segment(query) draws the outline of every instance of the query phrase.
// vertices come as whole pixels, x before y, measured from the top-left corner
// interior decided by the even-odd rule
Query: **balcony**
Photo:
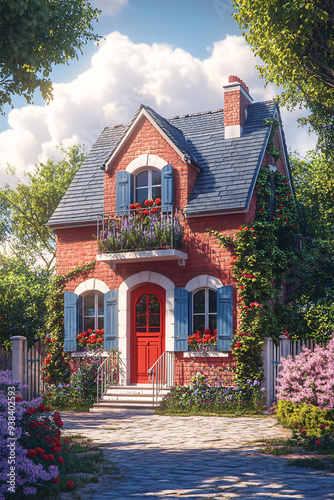
[[[97,237],[99,253],[96,257],[98,261],[108,262],[111,267],[115,268],[117,263],[126,263],[142,261],[155,261],[178,260],[179,265],[185,265],[188,255],[183,251],[184,243],[183,235],[184,229],[184,216],[180,209],[173,207],[148,206],[144,208],[138,207],[119,212],[113,212],[99,216],[97,223]]]

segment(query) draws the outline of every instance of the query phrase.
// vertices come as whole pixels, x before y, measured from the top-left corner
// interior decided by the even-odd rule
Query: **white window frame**
[[[204,314],[205,318],[205,324],[204,328],[209,330],[209,324],[210,314],[211,316],[215,315],[217,320],[217,306],[216,308],[216,312],[214,313],[210,313],[209,310],[209,292],[210,290],[216,293],[217,295],[217,290],[209,287],[202,287],[197,289],[192,292],[192,306],[191,310],[192,320],[192,332],[195,333],[194,330],[194,316],[200,315]],[[194,300],[195,294],[201,290],[205,290],[205,301],[204,303],[205,309],[204,313],[195,313],[194,310]]]
[[[152,188],[155,187],[163,187],[160,185],[162,184],[153,186],[152,183],[152,178],[153,172],[160,172],[161,175],[161,170],[156,168],[150,167],[142,169],[136,172],[134,180],[134,196],[135,204],[137,201],[137,196],[136,198],[137,190],[137,176],[141,174],[146,171],[148,172],[148,187],[147,185],[148,191],[148,195],[147,199],[149,200],[153,200],[152,192]],[[142,189],[147,186],[142,186],[142,187],[138,189]]]
[[[104,317],[104,313],[102,317],[102,315],[98,315],[98,300],[99,294],[103,294],[104,293],[99,290],[88,290],[88,291],[81,295],[82,300],[81,309],[81,319],[82,331],[86,331],[84,327],[85,322],[85,318],[93,317],[93,316],[85,316],[84,304],[84,300],[85,296],[89,294],[94,293],[94,325],[93,331],[94,330],[100,329],[98,327],[98,318]]]

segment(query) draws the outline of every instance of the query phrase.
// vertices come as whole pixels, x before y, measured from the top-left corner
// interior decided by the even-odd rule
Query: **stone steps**
[[[110,387],[99,401],[90,410],[90,412],[104,412],[104,413],[123,410],[149,413],[153,413],[157,408],[153,403],[152,385],[142,385],[114,386]],[[169,393],[170,389],[168,388],[164,388],[159,392],[158,403],[161,403],[164,396]]]

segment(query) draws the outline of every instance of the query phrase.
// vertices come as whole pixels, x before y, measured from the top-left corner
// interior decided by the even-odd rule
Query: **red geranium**
[[[67,482],[67,487],[71,490],[74,486],[73,480],[72,482],[71,480]]]
[[[320,440],[316,440],[315,442],[315,446],[317,446],[317,447],[321,445],[321,441]]]
[[[60,457],[57,459],[58,463],[64,463],[65,462],[64,458]]]
[[[53,479],[52,483],[57,484],[59,483],[59,477],[57,477]]]
[[[161,199],[160,198],[156,198],[155,200],[155,204],[156,206],[160,206],[161,204]]]

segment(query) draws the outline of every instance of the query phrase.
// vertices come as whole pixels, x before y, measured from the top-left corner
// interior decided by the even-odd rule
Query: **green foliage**
[[[11,336],[22,335],[27,338],[29,347],[33,344],[40,338],[45,336],[46,330],[45,324],[47,312],[46,301],[50,288],[50,279],[47,273],[40,269],[31,270],[24,266],[20,260],[1,258],[0,261],[0,347],[10,351],[12,342],[9,340]]]
[[[302,119],[302,123],[307,123],[317,132],[320,145],[330,154],[334,143],[332,131],[334,122],[333,90],[334,82],[333,72],[334,50],[334,7],[331,2],[319,1],[306,1],[290,0],[282,3],[278,0],[267,2],[260,0],[234,0],[233,4],[238,11],[234,16],[240,27],[245,30],[243,34],[246,40],[251,46],[254,53],[261,58],[264,64],[258,67],[261,76],[265,78],[266,82],[272,82],[285,89],[279,101],[291,107],[304,106],[310,110],[310,116]]]
[[[95,266],[95,260],[80,267],[78,266],[64,275],[57,275],[52,278],[52,289],[47,299],[47,303],[48,317],[46,325],[50,341],[47,345],[47,354],[48,362],[44,361],[43,380],[49,384],[68,383],[70,375],[69,364],[71,358],[68,354],[64,352],[64,295],[65,283],[80,273],[85,273]]]
[[[259,414],[263,408],[262,403],[262,392],[260,388],[260,382],[248,380],[244,382],[231,385],[231,377],[233,377],[233,372],[229,371],[224,372],[220,369],[212,370],[208,372],[199,371],[192,376],[190,385],[184,386],[178,386],[173,389],[171,393],[164,397],[164,412],[169,413],[176,413],[201,414],[206,413],[243,415],[244,414]]]
[[[295,247],[297,232],[297,217],[295,204],[288,179],[278,171],[272,172],[269,167],[262,167],[259,173],[256,187],[257,199],[256,220],[248,225],[240,226],[234,237],[225,237],[217,231],[209,231],[217,237],[217,242],[221,243],[235,254],[232,265],[233,277],[237,280],[239,293],[241,298],[240,312],[241,324],[233,340],[233,352],[237,361],[237,376],[239,380],[251,379],[255,380],[260,378],[262,365],[261,350],[265,337],[271,337],[277,342],[280,335],[288,329],[291,307],[283,292],[282,283],[289,284],[294,282],[294,269],[298,259]],[[275,187],[275,216],[271,215],[270,204],[272,183]]]
[[[0,4],[1,31],[0,36],[0,112],[6,103],[11,105],[13,94],[22,95],[30,104],[34,91],[39,88],[44,100],[49,101],[52,97],[52,83],[49,77],[53,65],[68,63],[70,59],[77,58],[86,43],[92,40],[98,41],[99,37],[93,33],[92,22],[96,20],[100,11],[92,8],[87,0],[59,0],[55,1],[43,0],[3,0]]]
[[[98,366],[101,360],[93,358],[78,358],[78,368],[71,375],[68,384],[47,385],[43,396],[44,402],[53,409],[61,410],[86,411],[90,409],[96,400],[97,394],[96,378]]]
[[[13,189],[7,184],[0,189],[0,234],[1,242],[9,247],[10,252],[25,262],[27,266],[34,265],[38,261],[42,261],[47,271],[52,273],[55,256],[55,234],[45,225],[58,205],[85,157],[84,149],[80,144],[69,148],[59,148],[63,155],[63,159],[57,162],[50,158],[46,163],[36,164],[33,172],[24,174],[26,183],[15,176],[15,169],[10,167],[9,171],[15,178],[16,184]]]
[[[275,415],[279,423],[280,423],[285,427],[292,429],[297,429],[299,426],[301,430],[306,430],[308,435],[320,435],[321,431],[321,425],[325,425],[327,430],[334,433],[334,412],[326,409],[321,409],[316,406],[303,403],[294,403],[289,400],[278,400]]]
[[[295,182],[300,229],[302,238],[302,250],[300,254],[300,264],[294,293],[290,297],[295,303],[294,309],[303,311],[302,322],[296,323],[296,331],[304,331],[305,336],[311,336],[320,341],[325,341],[334,330],[334,213],[334,169],[333,162],[328,160],[320,153],[310,152],[305,160],[300,159],[296,154],[291,157],[291,165]]]

